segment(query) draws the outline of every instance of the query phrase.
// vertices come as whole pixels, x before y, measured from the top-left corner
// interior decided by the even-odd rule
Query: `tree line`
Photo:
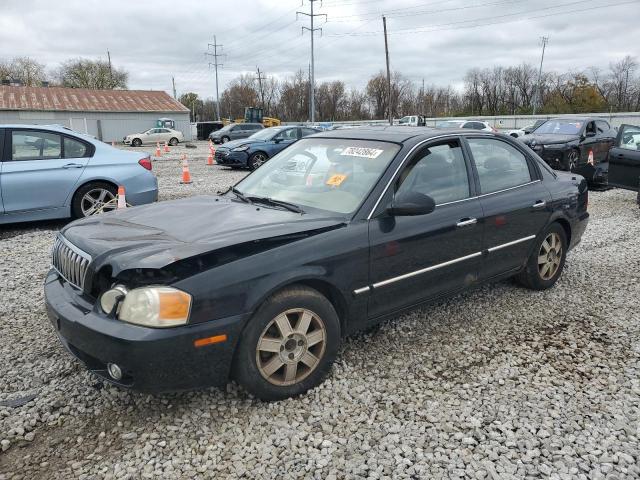
[[[628,56],[619,61],[611,63],[607,69],[592,67],[576,72],[543,72],[538,88],[538,68],[526,63],[515,66],[497,66],[483,69],[473,68],[464,73],[462,89],[444,86],[417,84],[398,71],[391,74],[391,108],[394,118],[412,114],[420,114],[428,117],[532,114],[534,110],[543,114],[615,112],[640,110],[640,78],[637,59]],[[286,79],[269,77],[260,84],[254,74],[244,74],[232,79],[220,96],[221,117],[234,119],[243,117],[245,106],[263,107],[265,115],[287,121],[307,121],[309,117],[310,82],[305,72],[301,70]],[[386,74],[382,70],[371,77],[363,89],[350,88],[341,80],[317,82],[315,94],[317,121],[343,121],[387,118],[389,105]],[[181,96],[180,101],[192,111],[192,120],[215,120],[215,101],[201,98],[191,91]]]
[[[0,61],[0,79],[26,86],[40,86],[44,85],[59,86],[71,88],[106,89],[127,89],[128,72],[113,66],[107,61],[81,58],[71,59],[62,63],[49,72],[44,65],[28,57],[16,57],[9,60]]]

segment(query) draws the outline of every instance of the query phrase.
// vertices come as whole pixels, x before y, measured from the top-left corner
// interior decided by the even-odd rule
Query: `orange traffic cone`
[[[169,154],[170,150],[169,146],[167,142],[165,142],[164,147],[164,152]]]
[[[125,186],[119,186],[118,188],[117,201],[117,209],[122,209],[126,208]]]
[[[215,150],[214,148],[210,148],[210,152],[207,161],[207,165],[209,166],[213,166],[215,162],[214,158],[215,156]]]
[[[157,157],[161,157],[162,154],[161,151],[159,142],[157,142],[156,154],[154,155]]]
[[[183,184],[191,184],[192,182],[189,169],[188,161],[185,154],[182,157],[182,179],[180,183]]]

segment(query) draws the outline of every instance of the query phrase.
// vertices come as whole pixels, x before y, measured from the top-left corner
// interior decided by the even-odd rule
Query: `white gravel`
[[[374,332],[348,338],[328,381],[303,397],[270,404],[256,401],[236,387],[154,396],[121,390],[98,381],[63,349],[46,319],[41,285],[49,264],[49,249],[55,233],[65,222],[0,226],[0,402],[35,394],[37,398],[20,407],[0,407],[0,479],[65,478],[416,478],[527,478],[638,479],[640,475],[640,213],[633,193],[612,190],[590,193],[591,222],[580,246],[571,253],[564,275],[553,290],[537,293],[521,289],[511,282],[493,284],[388,322]],[[179,147],[153,164],[160,181],[161,200],[226,189],[246,173],[205,166],[206,146],[200,142],[196,151]],[[180,185],[180,153],[189,154],[193,185]]]

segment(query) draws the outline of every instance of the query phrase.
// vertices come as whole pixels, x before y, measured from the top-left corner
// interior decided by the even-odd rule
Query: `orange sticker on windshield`
[[[327,185],[334,186],[338,187],[337,186],[341,185],[347,177],[347,175],[337,174],[335,174],[330,177],[326,182]]]

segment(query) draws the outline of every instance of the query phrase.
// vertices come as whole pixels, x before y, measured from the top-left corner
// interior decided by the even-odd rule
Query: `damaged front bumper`
[[[235,348],[247,314],[179,327],[163,329],[148,328],[130,324],[108,317],[98,311],[96,306],[51,270],[45,280],[45,298],[48,317],[63,345],[91,371],[103,379],[123,387],[150,392],[159,392],[225,385],[228,379]],[[195,340],[226,334],[226,341],[200,347],[194,345]],[[108,364],[117,364],[123,376],[117,380],[108,373]]]

